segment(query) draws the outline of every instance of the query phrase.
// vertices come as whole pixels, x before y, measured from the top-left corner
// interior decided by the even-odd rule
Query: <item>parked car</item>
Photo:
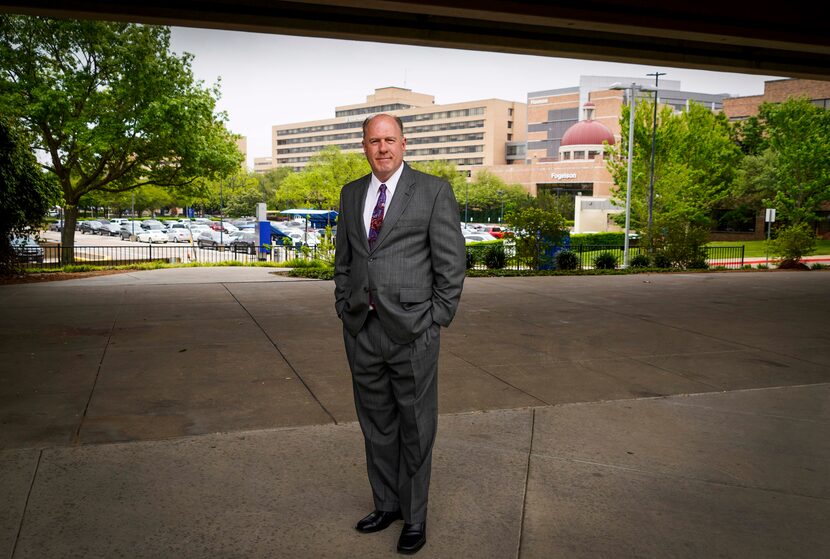
[[[214,221],[210,222],[209,226],[212,230],[217,231],[223,230],[226,233],[233,233],[239,230],[236,226],[231,223],[226,221],[222,222]]]
[[[506,229],[500,226],[495,226],[489,225],[484,227],[483,231],[490,234],[495,238],[499,239],[503,237],[507,231]]]
[[[43,263],[44,257],[44,250],[36,241],[32,236],[25,237],[12,237],[10,241],[16,259],[20,262],[28,262]]]
[[[172,242],[191,242],[191,232],[189,228],[183,227],[169,227],[166,233],[169,241]]]
[[[234,235],[229,245],[234,252],[242,252],[251,254],[255,254],[256,249],[259,245],[259,240],[255,231],[241,231]]]
[[[167,235],[163,231],[156,229],[148,229],[137,233],[136,237],[136,241],[140,242],[153,243],[167,243],[168,239]]]
[[[488,233],[484,232],[471,232],[469,233],[464,233],[465,244],[468,244],[476,242],[492,241],[497,239]]]
[[[192,235],[193,240],[196,241],[201,233],[205,231],[211,229],[207,225],[200,223],[195,223],[190,226],[190,231]]]
[[[225,247],[229,246],[233,239],[232,235],[221,231],[217,231],[210,229],[201,232],[197,239],[198,246],[202,248],[217,248],[221,246]]]
[[[118,236],[121,230],[120,225],[116,223],[109,222],[107,223],[102,223],[100,227],[94,232],[100,235]]]
[[[87,233],[91,234],[95,234],[102,225],[101,221],[93,220],[82,221],[79,229],[82,234],[86,234]]]
[[[134,240],[137,234],[144,231],[139,221],[127,221],[120,226],[119,234],[122,240]]]
[[[54,231],[61,232],[63,228],[63,225],[64,221],[62,220],[57,220],[57,221],[49,223],[48,227],[46,228],[50,231]]]
[[[284,229],[280,229],[286,236],[290,237],[294,246],[301,246],[305,245],[313,248],[319,244],[320,240],[316,233],[312,231],[307,232],[295,229]]]
[[[143,229],[148,230],[154,230],[163,231],[167,228],[165,226],[162,222],[155,220],[147,220],[140,222]]]

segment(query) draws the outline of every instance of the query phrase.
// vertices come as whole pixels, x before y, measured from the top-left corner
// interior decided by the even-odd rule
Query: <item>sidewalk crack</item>
[[[9,557],[12,559],[15,555],[22,531],[23,526],[27,510],[28,510],[29,503],[36,479],[43,454],[42,448],[38,453],[36,464],[34,469],[29,487],[18,527]]]
[[[277,344],[257,320],[228,287],[226,283],[221,284],[228,292],[231,296],[248,315],[254,323],[268,340],[280,356],[296,377],[302,384],[309,394],[320,407],[329,417],[334,425],[339,424],[334,416],[311,389],[307,382],[299,373]]]
[[[525,478],[524,489],[520,521],[520,530],[516,554],[517,559],[521,557],[523,538],[525,527],[526,510],[529,481],[529,477],[531,458],[533,451],[533,443],[535,432],[535,421],[536,409],[532,409],[531,422],[531,428],[529,446],[527,454],[527,458]]]

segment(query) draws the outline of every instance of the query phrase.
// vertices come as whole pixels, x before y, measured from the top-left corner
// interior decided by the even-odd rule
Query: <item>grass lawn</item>
[[[736,246],[745,245],[745,257],[762,257],[766,256],[766,241],[748,241],[740,242],[719,241],[708,243],[708,246]],[[809,254],[824,255],[830,255],[830,240],[818,240],[814,250]]]

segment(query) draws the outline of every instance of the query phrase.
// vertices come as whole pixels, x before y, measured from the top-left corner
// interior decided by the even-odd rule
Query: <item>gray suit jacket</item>
[[[434,322],[444,326],[449,325],[457,309],[466,269],[465,244],[460,228],[458,205],[449,184],[440,178],[413,170],[406,163],[392,199],[385,213],[383,224],[373,250],[369,251],[368,236],[363,219],[363,211],[371,174],[345,185],[341,192],[336,241],[335,272],[335,308],[345,327],[353,335],[357,335],[364,323],[369,309],[369,293],[370,289],[380,322],[392,340],[403,345],[413,340]]]

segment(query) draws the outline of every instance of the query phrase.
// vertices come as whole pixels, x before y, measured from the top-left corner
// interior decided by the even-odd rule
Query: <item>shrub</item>
[[[697,269],[704,270],[710,268],[704,256],[698,256],[687,263],[686,266],[687,269]]]
[[[594,265],[596,269],[607,270],[612,270],[616,268],[618,261],[617,256],[610,252],[606,251],[599,254],[594,260]]]
[[[650,259],[647,255],[643,254],[639,254],[630,259],[630,267],[635,268],[645,268],[649,267],[650,263]]]
[[[556,268],[559,270],[575,270],[579,268],[579,258],[575,252],[568,250],[562,250],[556,254]]]
[[[828,266],[824,264],[816,262],[811,265],[811,269],[813,270],[817,270],[826,269]]]
[[[666,269],[672,267],[672,262],[670,257],[666,254],[662,252],[659,252],[653,255],[652,261],[655,268]]]
[[[770,252],[786,261],[799,262],[803,256],[810,253],[815,248],[816,238],[814,232],[809,225],[803,223],[785,227],[779,230],[775,239],[769,242]]]
[[[588,233],[571,235],[571,246],[582,245],[608,245],[621,246],[624,244],[625,236],[623,232],[605,232],[601,233]]]
[[[757,269],[761,269],[765,270],[770,268],[769,267],[767,264],[758,264],[757,267]]]
[[[501,244],[489,246],[484,254],[484,263],[488,269],[499,269],[504,268],[506,260],[504,248]]]

